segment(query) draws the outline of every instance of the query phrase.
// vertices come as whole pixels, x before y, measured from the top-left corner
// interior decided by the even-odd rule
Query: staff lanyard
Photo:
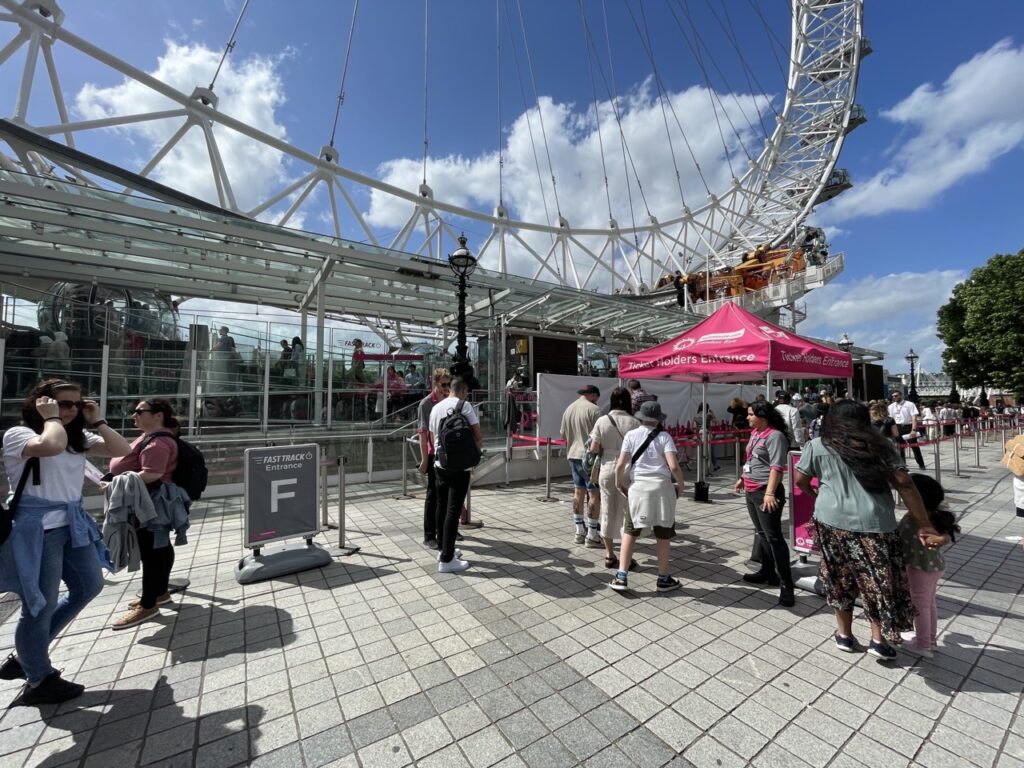
[[[756,434],[756,438],[753,432],[747,446],[746,462],[749,464],[754,451],[758,446],[766,443],[768,435],[775,430],[767,429],[764,431]]]

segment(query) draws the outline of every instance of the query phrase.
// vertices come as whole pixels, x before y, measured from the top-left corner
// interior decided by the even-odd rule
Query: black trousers
[[[916,443],[917,438],[915,437],[909,441],[899,440],[899,450],[901,458],[905,460],[906,444],[908,443],[911,445],[914,457],[919,468],[924,469],[925,466],[921,450]],[[901,436],[911,433],[911,424],[903,424],[901,425],[896,425]]]
[[[141,527],[137,531],[142,569],[142,595],[140,601],[143,608],[151,608],[155,606],[157,598],[168,591],[169,577],[174,564],[175,556],[173,545],[158,548],[154,548],[154,533]]]
[[[777,504],[774,511],[769,512],[762,509],[765,493],[765,487],[745,493],[748,513],[754,526],[761,552],[761,573],[777,575],[783,585],[792,587],[793,583],[789,549],[781,528],[782,509],[785,504],[784,490],[781,485],[775,489]]]
[[[438,496],[436,528],[441,553],[440,561],[447,563],[453,559],[456,539],[462,508],[468,492],[471,476],[469,471],[448,472],[441,468],[435,468],[437,479],[437,492]]]
[[[438,497],[436,472],[434,466],[434,455],[429,455],[427,459],[427,485],[424,503],[423,530],[425,539],[436,538],[438,530],[437,526],[438,512],[437,507]]]

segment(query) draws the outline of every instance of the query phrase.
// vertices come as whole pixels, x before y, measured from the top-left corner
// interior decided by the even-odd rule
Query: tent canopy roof
[[[673,339],[634,354],[620,356],[619,367],[620,375],[626,378],[657,378],[691,382],[709,381],[718,382],[752,381],[770,373],[774,379],[807,378],[851,378],[853,371],[851,355],[835,348],[806,339],[756,316],[734,303],[728,303],[706,319]]]

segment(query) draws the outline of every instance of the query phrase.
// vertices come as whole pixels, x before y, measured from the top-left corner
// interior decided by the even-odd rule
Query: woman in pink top
[[[122,458],[111,460],[110,475],[116,475],[137,471],[152,495],[158,492],[162,483],[171,483],[178,458],[178,449],[175,437],[180,425],[169,402],[161,398],[151,398],[139,402],[133,412],[136,427],[143,433],[131,444],[131,452]],[[148,620],[159,614],[158,606],[172,600],[168,590],[169,577],[175,558],[173,545],[155,546],[154,531],[141,526],[137,532],[142,568],[142,597],[129,604],[130,610],[111,625],[114,630],[126,629]]]

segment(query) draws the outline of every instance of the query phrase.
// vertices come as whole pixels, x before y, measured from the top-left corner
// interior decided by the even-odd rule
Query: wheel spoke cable
[[[507,4],[503,7],[506,12],[511,44],[510,46],[513,53],[520,93],[525,113],[531,148],[543,206],[546,224],[551,225],[550,212],[541,168],[530,115],[530,103],[527,98],[518,51],[514,41],[511,37],[512,24]],[[554,233],[549,233],[550,239],[554,240]]]
[[[334,147],[335,138],[341,109],[345,98],[345,86],[356,21],[359,3],[359,0],[355,0],[353,6],[353,10],[343,64],[340,76],[340,82],[339,91],[330,139],[329,146]]]
[[[609,220],[613,219],[612,206],[610,194],[608,174],[603,143],[599,105],[594,75],[590,41],[591,37],[583,0],[577,0],[583,26],[586,54],[594,107],[594,112],[601,159],[602,172]]]
[[[714,57],[712,48],[706,45],[700,35],[689,12],[688,6],[683,8],[693,34],[692,39],[671,4],[666,0],[667,5],[683,37],[691,51],[704,77],[715,112],[716,122],[720,120],[717,113],[720,109],[748,160],[753,159],[741,134],[734,123],[717,90],[713,85],[705,61],[705,56],[701,49],[707,52],[707,57],[723,82],[724,90],[731,95],[732,100],[751,132],[756,134],[757,130],[739,99],[734,88],[730,85]],[[728,148],[719,122],[719,132],[726,150],[726,157],[729,158]],[[766,130],[759,111],[757,116],[761,122],[761,130]],[[730,171],[735,175],[730,160]]]
[[[249,3],[249,0],[245,0],[237,18],[224,50],[214,74],[208,87],[210,91],[214,90],[216,80],[228,55],[234,48],[236,44],[236,35]]]
[[[429,146],[428,130],[429,82],[429,0],[424,0],[424,87],[423,150],[422,175],[422,182],[425,186],[427,180],[427,162]]]

